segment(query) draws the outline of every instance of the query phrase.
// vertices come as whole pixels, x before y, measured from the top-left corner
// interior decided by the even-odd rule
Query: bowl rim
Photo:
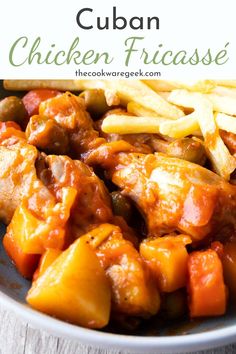
[[[26,304],[21,303],[0,291],[0,303],[7,309],[11,311],[20,318],[39,329],[46,331],[58,337],[62,337],[66,339],[70,339],[77,340],[84,344],[95,346],[100,346],[103,348],[114,348],[134,350],[135,349],[139,351],[148,349],[150,350],[154,349],[156,353],[165,351],[170,353],[185,352],[191,350],[209,349],[210,348],[217,347],[234,342],[236,337],[236,324],[225,327],[194,334],[190,334],[167,336],[140,336],[116,334],[98,331],[92,329],[88,329],[68,323],[39,312],[31,308]]]

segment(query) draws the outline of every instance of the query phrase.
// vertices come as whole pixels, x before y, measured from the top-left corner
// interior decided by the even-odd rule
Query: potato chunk
[[[33,275],[33,281],[37,280],[37,278],[41,276],[47,269],[58,257],[62,252],[60,249],[56,249],[48,248],[45,252],[40,258],[40,260],[38,266]]]
[[[51,264],[48,268],[33,284],[27,295],[27,302],[34,308],[48,314],[73,323],[79,325],[90,328],[101,328],[108,324],[110,314],[111,292],[109,284],[104,271],[101,266],[95,253],[85,241],[78,239]]]
[[[187,268],[188,254],[185,245],[192,242],[188,236],[178,235],[180,236],[168,236],[160,238],[148,240],[143,241],[140,246],[140,252],[142,256],[147,262],[148,265],[152,271],[157,280],[158,284],[160,290],[164,292],[172,292],[186,285],[187,273]]]

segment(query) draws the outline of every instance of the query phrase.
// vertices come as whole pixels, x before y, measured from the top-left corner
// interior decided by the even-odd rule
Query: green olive
[[[127,222],[130,220],[132,213],[132,206],[128,198],[122,195],[121,192],[117,191],[111,193],[112,202],[113,210],[115,215],[122,216]]]
[[[178,158],[186,160],[201,165],[205,164],[207,158],[205,148],[201,140],[196,138],[182,138],[171,141],[166,141],[162,139],[155,138],[151,138],[151,143],[154,150],[160,152],[165,153],[169,156]]]
[[[92,90],[87,90],[83,91],[80,95],[85,101],[86,108],[89,113],[95,118],[98,118],[104,114],[109,108],[107,104],[106,99],[104,93],[104,91],[100,89],[90,89]]]
[[[163,308],[165,316],[169,319],[177,319],[183,317],[187,310],[187,299],[186,292],[182,289],[180,289],[172,293],[169,293],[165,294],[165,296]]]
[[[206,154],[205,149],[203,144],[200,140],[191,138],[181,138],[183,139],[178,139],[172,142],[168,145],[166,153],[170,156],[171,156],[183,159],[203,166],[206,160]]]
[[[22,123],[25,118],[26,118],[27,114],[25,107],[21,99],[17,97],[13,96],[9,96],[0,101],[0,121],[3,122],[10,121],[14,121],[20,123]]]

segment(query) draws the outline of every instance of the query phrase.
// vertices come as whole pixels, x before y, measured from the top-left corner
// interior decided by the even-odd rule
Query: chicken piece
[[[44,163],[46,163],[39,173],[40,178],[48,188],[51,191],[59,198],[63,188],[69,186],[77,190],[77,195],[71,214],[71,221],[77,228],[77,236],[86,232],[88,227],[92,225],[110,221],[113,216],[112,212],[110,196],[103,182],[95,174],[92,169],[79,160],[73,160],[66,156],[62,156],[50,155],[50,156],[45,157]]]
[[[26,142],[25,135],[14,122],[0,123],[0,189],[1,193],[0,204],[0,220],[8,224],[12,217],[14,212],[24,198],[28,199],[28,204],[33,211],[40,214],[50,206],[55,205],[56,201],[60,201],[63,196],[63,188],[72,187],[78,191],[78,195],[75,205],[74,212],[78,225],[106,222],[110,220],[112,216],[111,203],[109,194],[104,184],[93,172],[90,168],[80,161],[73,161],[69,157],[39,154],[35,147]]]
[[[0,220],[5,223],[8,224],[12,218],[15,211],[24,199],[26,207],[34,213],[40,215],[42,217],[50,214],[48,209],[52,209],[56,204],[62,200],[64,191],[61,190],[61,194],[56,197],[44,184],[38,177],[38,172],[36,167],[39,154],[35,147],[27,143],[24,133],[22,132],[16,127],[8,122],[8,124],[4,126],[0,125],[0,211]]]
[[[67,154],[69,151],[69,140],[67,131],[56,122],[55,120],[46,118],[46,117],[36,115],[31,117],[26,130],[27,141],[32,145],[36,146],[38,149],[42,150],[47,153],[56,154]]]
[[[35,165],[38,154],[36,148],[30,145],[23,139],[17,139],[20,141],[12,141],[18,138],[13,136],[8,139],[5,139],[0,147],[0,220],[6,224],[8,224],[12,218],[15,211],[23,198],[32,195],[34,192],[36,187],[40,189],[40,195],[44,205],[48,205],[54,197],[49,192],[45,186],[38,180]]]
[[[139,254],[130,241],[126,240],[123,236],[120,228],[110,224],[103,224],[80,238],[85,241],[94,248],[102,266],[105,271],[111,285],[112,291],[112,311],[115,313],[122,313],[127,315],[148,317],[157,313],[160,307],[160,298],[159,293],[150,274],[148,269]]]
[[[236,224],[236,187],[228,183],[224,179],[212,172],[196,164],[176,158],[172,158],[160,153],[148,155],[118,152],[126,149],[129,152],[129,147],[116,144],[115,148],[107,143],[107,146],[102,146],[88,155],[87,162],[91,164],[100,164],[108,170],[108,174],[112,180],[118,187],[122,189],[122,193],[132,199],[140,210],[145,218],[148,229],[150,235],[161,235],[177,231],[190,235],[194,241],[200,240],[215,233],[220,233],[225,228],[230,228],[234,231]]]
[[[8,121],[6,122],[0,122],[0,144],[3,145],[7,146],[15,144],[17,142],[22,140],[25,141],[26,137],[25,138],[25,134],[22,130],[21,132],[21,127],[16,123],[12,121]]]
[[[38,158],[38,153],[35,147],[29,145],[23,137],[14,133],[11,126],[10,131],[5,130],[0,136],[1,141],[0,150],[0,220],[8,224],[7,231],[4,237],[3,242],[6,252],[15,264],[19,272],[25,277],[30,278],[35,270],[39,257],[36,255],[44,253],[45,249],[49,247],[56,248],[63,248],[65,244],[67,228],[67,224],[77,191],[68,186],[61,189],[61,193],[56,197],[43,183],[37,176],[36,162]]]
[[[33,123],[48,120],[55,120],[58,131],[60,128],[60,136],[66,137],[66,150],[68,154],[68,143],[70,147],[71,156],[78,158],[85,152],[96,147],[105,142],[105,139],[99,138],[99,134],[93,127],[93,122],[88,112],[86,112],[84,100],[68,92],[65,93],[42,102],[39,107],[39,114],[31,118],[27,130],[27,136],[29,141],[36,146],[39,147],[45,146],[44,141],[53,141],[54,145],[53,147],[55,152],[55,145],[60,143],[60,137],[56,135],[54,129],[51,129],[51,124],[48,129],[48,124],[43,126],[43,131],[41,125]]]

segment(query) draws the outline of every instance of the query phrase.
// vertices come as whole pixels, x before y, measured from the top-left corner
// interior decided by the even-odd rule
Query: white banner
[[[235,0],[218,1],[214,0],[197,1],[183,0],[148,0],[144,1],[73,0],[64,1],[54,0],[42,0],[38,1],[26,0],[7,0],[1,4],[0,39],[0,77],[7,79],[35,79],[40,78],[47,79],[89,79],[98,78],[102,79],[117,78],[172,79],[179,78],[184,79],[195,78],[229,79],[236,78],[236,37]]]

